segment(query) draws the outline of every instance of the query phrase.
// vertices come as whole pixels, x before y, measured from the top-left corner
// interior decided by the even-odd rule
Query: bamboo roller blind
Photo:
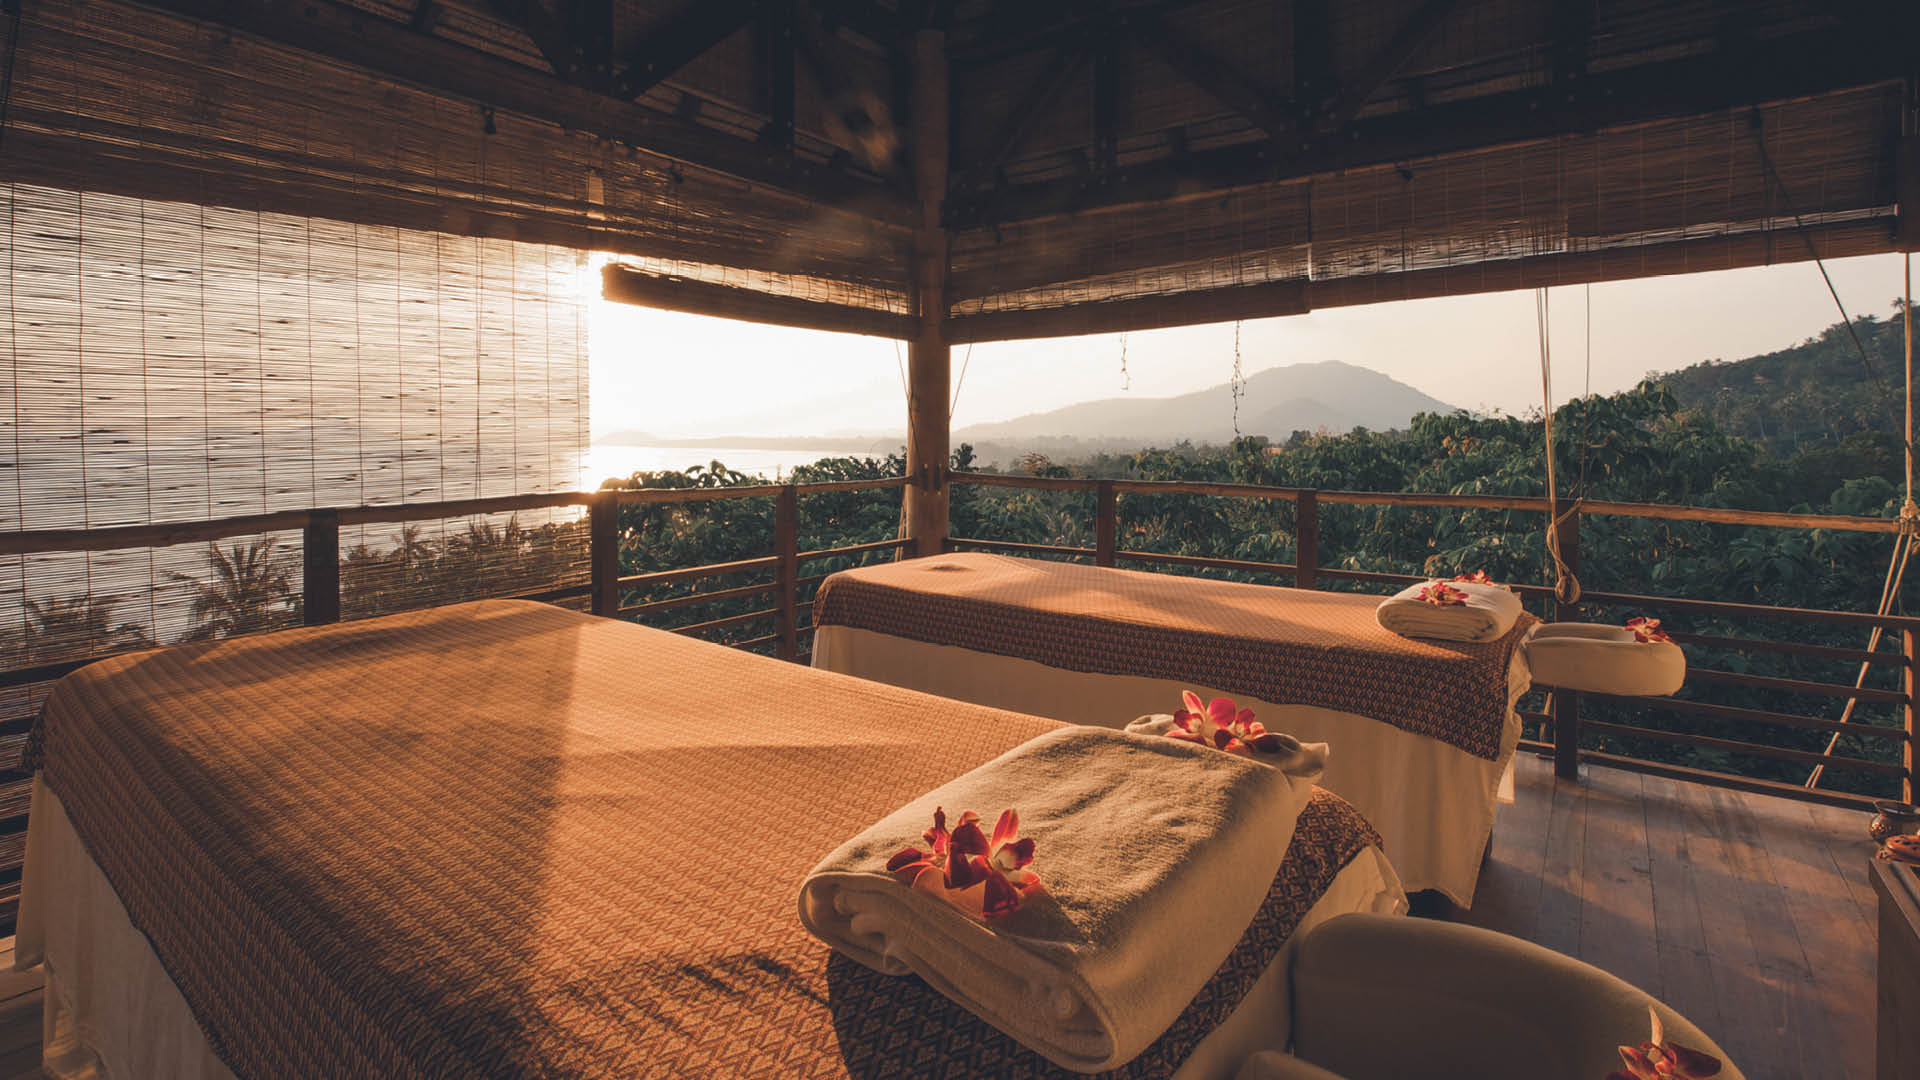
[[[1281,281],[1308,282],[1313,307],[1755,265],[1807,257],[1806,240],[1787,231],[1804,222],[1824,257],[1891,250],[1895,195],[1889,134],[1899,123],[1899,89],[1872,87],[1761,108],[1759,132],[1774,170],[1762,158],[1747,109],[1245,188],[1227,194],[961,232],[953,241],[952,308],[954,315],[1039,309]]]
[[[584,291],[593,281],[580,255],[568,249],[8,183],[0,188],[7,252],[0,298],[0,351],[9,357],[0,390],[0,530],[89,527],[212,519],[317,506],[398,504],[577,488],[587,435]],[[123,646],[138,638],[166,642],[224,627],[221,611],[195,610],[199,581],[220,586],[233,571],[220,563],[255,561],[240,577],[258,590],[249,617],[290,623],[298,612],[298,534],[221,542],[218,558],[203,545],[97,553],[54,553],[8,559],[0,568],[1,667],[21,667]],[[533,588],[550,587],[584,565],[583,539],[562,520],[522,516],[517,544],[568,551]],[[370,526],[343,530],[342,547],[386,554],[397,545],[399,528]],[[468,536],[467,522],[420,529],[414,542],[438,549]],[[474,577],[439,575],[443,592]]]

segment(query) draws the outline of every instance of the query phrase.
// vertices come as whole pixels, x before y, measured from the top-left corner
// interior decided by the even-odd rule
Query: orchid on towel
[[[1651,619],[1644,617],[1636,617],[1625,623],[1625,628],[1633,633],[1636,643],[1658,643],[1671,641],[1669,635],[1661,628],[1659,619]]]
[[[1468,573],[1457,575],[1450,580],[1453,582],[1461,582],[1484,585],[1498,585],[1485,570],[1481,569]]]
[[[1242,756],[1251,756],[1254,751],[1276,753],[1299,749],[1300,743],[1289,735],[1269,731],[1254,718],[1253,710],[1237,708],[1231,699],[1219,696],[1204,705],[1198,694],[1190,690],[1182,693],[1185,708],[1174,711],[1174,726],[1164,733],[1169,737],[1197,743]]]
[[[1468,594],[1444,582],[1435,581],[1421,588],[1417,599],[1436,606],[1465,606],[1468,601]]]
[[[971,810],[963,812],[956,827],[949,832],[943,808],[935,808],[934,825],[922,834],[928,849],[906,847],[894,855],[885,866],[888,872],[914,889],[942,899],[978,918],[1006,914],[1018,909],[1026,896],[1042,888],[1040,878],[1026,867],[1034,860],[1035,839],[1018,837],[1018,814],[1010,808],[1000,816],[990,839],[979,826],[980,816]]]
[[[1650,1006],[1651,1038],[1638,1046],[1619,1046],[1619,1052],[1627,1068],[1610,1073],[1606,1080],[1704,1080],[1718,1075],[1722,1069],[1721,1061],[1711,1056],[1664,1039],[1663,1026],[1657,1013]]]

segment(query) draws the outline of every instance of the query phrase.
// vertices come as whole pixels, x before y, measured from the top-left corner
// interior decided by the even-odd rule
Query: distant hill
[[[1335,361],[1271,368],[1247,378],[1239,408],[1239,433],[1283,441],[1296,430],[1345,432],[1357,426],[1381,431],[1406,427],[1413,416],[1423,412],[1451,413],[1457,409],[1378,372]],[[1221,385],[1173,397],[1109,397],[995,423],[973,425],[954,432],[955,442],[1010,443],[1049,439],[1070,439],[1093,444],[1124,444],[1129,448],[1186,441],[1225,444],[1235,436],[1232,384]]]
[[[1755,441],[1777,455],[1864,438],[1889,438],[1898,441],[1904,380],[1903,327],[1897,315],[1885,321],[1871,316],[1855,319],[1854,328],[1871,364],[1864,363],[1845,323],[1836,322],[1816,336],[1787,349],[1734,361],[1711,360],[1650,378],[1666,385],[1681,406],[1706,412],[1721,431]]]

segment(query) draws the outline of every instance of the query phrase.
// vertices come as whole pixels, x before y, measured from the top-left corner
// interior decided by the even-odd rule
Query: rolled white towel
[[[1509,632],[1522,611],[1521,601],[1516,594],[1502,586],[1469,582],[1444,582],[1436,580],[1410,586],[1383,600],[1376,609],[1376,619],[1383,628],[1406,637],[1475,642],[1496,640]],[[1421,599],[1421,592],[1438,586],[1457,591],[1464,603],[1437,604]]]
[[[1291,776],[1315,782],[1324,774],[1330,754],[1330,745],[1324,742],[1306,743],[1287,733],[1271,732],[1280,748],[1272,751],[1253,749],[1246,757],[1250,760],[1274,767]],[[1125,732],[1143,735],[1164,737],[1176,726],[1172,714],[1142,715],[1125,726]]]
[[[1089,1073],[1114,1068],[1139,1055],[1175,1020],[1233,950],[1263,903],[1312,789],[1312,782],[1192,743],[1089,727],[1068,727],[1039,737],[910,803],[844,844],[820,863],[800,886],[800,918],[810,931],[850,958],[885,974],[915,974],[1001,1031],[1065,1068]],[[954,817],[969,809],[992,816],[1016,807],[1019,833],[1036,841],[1031,868],[1046,884],[1009,913],[976,919],[933,892],[906,885],[884,868],[902,847],[917,847],[938,806]]]

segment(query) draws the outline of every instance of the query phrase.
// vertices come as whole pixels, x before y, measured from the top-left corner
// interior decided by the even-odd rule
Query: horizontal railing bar
[[[1712,770],[1635,758],[1598,751],[1582,750],[1579,759],[1585,763],[1711,786],[1851,809],[1871,810],[1875,799],[1871,796],[1801,786]]]
[[[692,635],[774,618],[779,613],[777,608],[770,608],[676,627],[662,628],[678,634]]]
[[[1785,607],[1657,596],[1588,591],[1582,594],[1580,603],[1608,606],[1636,606],[1742,617],[1763,617],[1822,623],[1920,631],[1920,617]]]
[[[750,485],[731,487],[659,488],[612,488],[620,505],[674,503],[737,499],[774,497],[787,487],[793,487],[799,496],[842,491],[877,490],[907,486],[908,477],[891,477],[878,480],[855,480],[786,485]]]
[[[1729,706],[1683,698],[1661,697],[1638,697],[1586,692],[1586,697],[1623,702],[1660,711],[1682,713],[1726,720],[1766,724],[1832,733],[1858,734],[1889,741],[1904,741],[1909,737],[1903,728],[1880,727],[1857,722],[1847,723],[1815,717],[1735,706]]]
[[[794,657],[793,662],[802,666],[810,666],[811,651],[799,653]]]
[[[754,646],[778,641],[781,635],[777,633],[733,642],[724,643],[729,647],[740,649],[744,649]]]
[[[780,587],[777,583],[762,584],[698,592],[672,598],[624,606],[620,610],[621,615],[643,614],[773,593]]]
[[[797,561],[802,562],[815,561],[837,557],[847,557],[870,552],[903,549],[914,542],[909,538],[898,538],[803,552],[797,554]]]
[[[950,482],[963,484],[1048,490],[1095,491],[1097,480],[953,471],[949,473]]]
[[[1628,738],[1639,738],[1719,750],[1726,752],[1877,774],[1904,777],[1908,771],[1901,765],[1842,756],[1795,750],[1683,732],[1676,732],[1618,724],[1582,718],[1582,730]]]
[[[1167,495],[1180,494],[1293,501],[1298,499],[1302,489],[1260,485],[1185,481],[1147,481],[1115,480],[1112,487],[1117,494]]]
[[[1768,689],[1794,693],[1856,699],[1865,702],[1904,704],[1909,700],[1908,695],[1897,690],[1856,687],[1850,684],[1829,683],[1689,667],[1686,678],[1693,680]]]
[[[337,511],[341,525],[380,524],[463,517],[590,504],[594,496],[584,492],[561,492],[492,497],[422,503],[364,506],[342,508]]]
[[[822,574],[805,576],[797,578],[795,582],[796,589],[810,585],[815,585],[823,582],[834,575],[830,574]]]
[[[1297,499],[1302,492],[1314,490],[1322,503],[1365,505],[1469,508],[1545,512],[1548,502],[1541,496],[1323,490],[1181,481],[1114,480],[1115,492],[1139,494],[1196,494],[1273,499]],[[1898,519],[1847,515],[1813,514],[1598,500],[1583,500],[1580,511],[1587,515],[1621,516],[1742,525],[1890,534],[1899,531]],[[956,483],[1056,490],[1092,490],[1096,480],[957,472],[951,475]]]
[[[952,537],[950,543],[983,548],[992,551],[1002,551],[1010,553],[1038,553],[1061,554],[1094,558],[1097,554],[1096,549],[1067,546],[984,540],[970,538]]]
[[[1805,643],[1751,638],[1727,637],[1676,631],[1668,633],[1675,642],[1736,651],[1767,651],[1784,653],[1840,662],[1871,663],[1903,665],[1904,659],[1896,653],[1849,649]]]
[[[103,551],[127,548],[161,547],[269,532],[305,530],[311,519],[310,510],[296,510],[235,517],[216,521],[118,526],[87,529],[52,529],[0,533],[0,556],[52,552]]]
[[[593,587],[590,583],[558,588],[536,593],[518,595],[509,598],[535,602],[548,603],[590,595]]]
[[[1114,557],[1118,560],[1273,574],[1294,574],[1298,568],[1294,565],[1200,556],[1191,556],[1137,551],[1115,550]]]
[[[1550,757],[1554,754],[1554,746],[1551,742],[1521,738],[1517,741],[1516,752],[1534,753]]]
[[[1553,719],[1550,713],[1515,709],[1516,714],[1523,720],[1529,720],[1551,724]]]
[[[1316,576],[1340,580],[1347,580],[1402,585],[1417,584],[1435,580],[1430,576],[1370,571],[1360,571],[1322,567],[1315,569]],[[1551,596],[1554,592],[1551,586],[1502,582],[1504,586],[1521,595]]]
[[[879,490],[905,488],[911,481],[911,477],[899,476],[870,480],[856,480],[797,483],[793,485],[801,498],[813,494],[848,491]]]
[[[617,584],[622,590],[703,578],[723,576],[759,570],[775,568],[779,561],[778,556],[767,556],[747,560],[660,571],[624,576],[618,579]]]

